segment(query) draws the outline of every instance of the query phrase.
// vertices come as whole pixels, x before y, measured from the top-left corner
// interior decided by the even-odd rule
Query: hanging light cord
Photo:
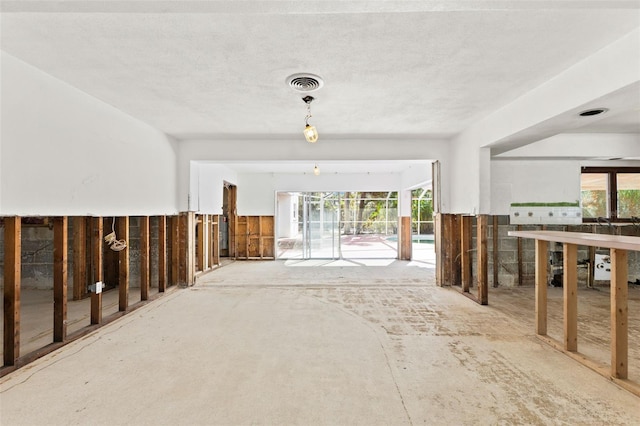
[[[308,102],[307,105],[307,114],[305,118],[305,122],[307,126],[309,125],[308,120],[312,117],[310,109],[310,102]]]

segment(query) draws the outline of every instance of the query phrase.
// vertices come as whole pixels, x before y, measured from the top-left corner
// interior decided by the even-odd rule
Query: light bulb
[[[318,139],[318,133],[315,127],[308,124],[307,124],[304,130],[304,134],[306,139],[309,143],[315,143]]]
[[[318,176],[320,174],[320,170],[317,164],[314,167],[314,175]]]

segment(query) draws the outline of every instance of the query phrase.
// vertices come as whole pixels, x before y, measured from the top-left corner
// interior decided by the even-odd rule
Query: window
[[[581,201],[583,218],[585,222],[596,221],[600,218],[606,218],[611,221],[623,222],[640,217],[640,168],[630,167],[583,167],[581,175]]]

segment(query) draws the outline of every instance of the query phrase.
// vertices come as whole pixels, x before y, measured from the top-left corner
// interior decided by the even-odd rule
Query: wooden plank
[[[202,270],[205,271],[210,268],[210,236],[211,216],[206,213],[203,217],[203,221],[202,240],[203,238],[202,249],[203,252],[202,257]]]
[[[219,228],[219,224],[222,219],[222,216],[214,216],[214,220],[212,228],[211,237],[211,241],[212,265],[220,265],[220,259]]]
[[[170,222],[170,229],[171,253],[170,276],[170,285],[177,285],[179,281],[179,275],[180,271],[179,267],[180,263],[180,216],[172,216]]]
[[[237,213],[236,209],[237,195],[237,187],[232,185],[228,189],[228,256],[231,258],[237,258],[236,250],[237,246],[236,237],[236,229]]]
[[[568,243],[564,243],[563,248],[563,293],[564,333],[564,340],[565,350],[574,352],[577,351],[577,245]]]
[[[55,217],[53,220],[54,246],[53,255],[54,261],[53,282],[54,304],[53,329],[53,338],[54,342],[64,342],[67,332],[67,303],[68,273],[67,269],[68,263],[68,218],[64,216],[62,217]]]
[[[444,286],[443,268],[444,270],[444,256],[445,258],[443,239],[444,229],[443,222],[443,218],[441,213],[436,213],[434,216],[435,252],[436,256],[436,285],[440,286]]]
[[[629,250],[640,251],[640,237],[602,234],[597,234],[574,232],[552,231],[541,231],[509,231],[507,235],[517,237],[539,239],[547,241],[553,241],[578,245],[592,246],[606,248],[615,248]]]
[[[488,223],[488,215],[479,215],[477,218],[477,258],[478,280],[478,302],[483,305],[488,305],[488,255],[487,251]]]
[[[264,259],[275,259],[275,241],[274,216],[261,216],[261,257]]]
[[[141,300],[149,300],[150,282],[150,220],[149,216],[143,216],[139,218],[140,240],[140,245],[139,249],[140,257],[140,290]]]
[[[87,264],[86,260],[87,256],[87,235],[86,231],[87,227],[87,221],[85,217],[80,216],[78,217],[74,217],[72,222],[73,228],[73,301],[80,300],[86,295],[87,279]]]
[[[165,292],[167,285],[167,220],[166,216],[162,215],[157,218],[158,224],[158,290],[160,293]]]
[[[238,216],[235,221],[235,232],[234,230],[235,237],[234,239],[236,248],[234,250],[235,255],[235,259],[246,259],[248,256],[247,248],[248,242],[247,234],[248,235],[247,227],[247,223],[246,216]]]
[[[536,334],[541,335],[547,335],[547,291],[548,283],[547,269],[548,247],[548,241],[536,240],[535,243],[535,324]]]
[[[442,214],[443,226],[443,235],[442,239],[444,259],[443,260],[443,269],[442,273],[443,285],[451,287],[452,283],[453,257],[451,239],[452,214]]]
[[[611,372],[611,376],[620,379],[628,379],[628,270],[628,254],[626,250],[612,249],[610,253],[611,261]]]
[[[470,253],[471,243],[471,238],[472,220],[471,216],[463,216],[460,221],[461,253],[461,286],[463,292],[469,292],[472,276],[472,266]]]
[[[460,226],[462,215],[455,214],[451,216],[451,225],[450,229],[451,233],[449,238],[451,246],[451,256],[452,258],[451,263],[452,267],[451,284],[457,286],[461,285],[461,271],[462,267],[461,260],[461,224]]]
[[[130,259],[130,248],[129,250],[130,236],[129,223],[130,221],[128,216],[127,216],[117,218],[117,237],[119,240],[123,240],[127,243],[127,247],[118,253],[119,257],[119,311],[126,311],[129,303],[129,285],[130,267],[129,263]]]
[[[493,287],[497,288],[499,285],[499,233],[498,216],[493,215],[492,220],[492,260],[493,266],[492,270],[493,274]],[[517,241],[520,243],[520,239]]]
[[[204,223],[205,219],[205,215],[196,215],[196,258],[197,263],[196,270],[199,271],[203,271],[207,268],[204,267],[205,259],[205,225]]]
[[[400,260],[411,260],[412,256],[412,240],[411,217],[409,216],[401,216],[400,219],[401,240],[400,251],[399,256]]]
[[[20,292],[21,280],[21,218],[17,216],[4,218],[4,317],[3,352],[4,366],[14,366],[20,354],[20,320],[21,296]]]
[[[103,280],[106,285],[112,288],[116,288],[119,284],[119,253],[109,249],[109,245],[103,244],[102,258],[103,272]],[[102,230],[103,236],[109,234],[113,231],[117,231],[116,226],[116,220],[115,216],[110,218],[104,218],[102,221]],[[119,233],[116,233],[119,240],[120,238]]]
[[[517,256],[518,278],[518,286],[522,286],[523,284],[523,276],[524,272],[523,267],[523,256],[522,239],[519,238],[517,241]],[[521,225],[517,225],[517,231],[521,231],[522,227]]]
[[[103,281],[103,221],[101,217],[96,217],[91,220],[92,224],[91,231],[92,273],[94,283]],[[91,309],[90,314],[91,320],[91,324],[100,324],[102,321],[102,293],[91,293]]]

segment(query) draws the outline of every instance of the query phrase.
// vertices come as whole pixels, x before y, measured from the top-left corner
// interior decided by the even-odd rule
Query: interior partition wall
[[[398,233],[397,192],[316,192],[286,193],[282,192],[277,194],[277,221],[278,227],[277,257],[283,259],[345,259],[386,258],[395,259],[398,255]]]

